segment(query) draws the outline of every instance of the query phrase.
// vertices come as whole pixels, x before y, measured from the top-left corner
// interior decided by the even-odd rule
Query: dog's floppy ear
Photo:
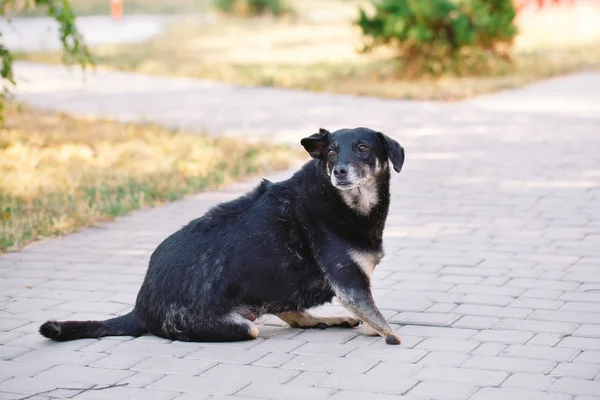
[[[324,150],[327,145],[328,136],[330,132],[322,128],[321,128],[318,133],[312,135],[301,140],[301,144],[311,156],[313,158],[318,158],[322,155]]]
[[[387,153],[388,157],[392,163],[395,171],[399,173],[401,170],[404,163],[405,157],[404,150],[402,146],[396,141],[392,139],[383,133],[377,132],[382,142]]]

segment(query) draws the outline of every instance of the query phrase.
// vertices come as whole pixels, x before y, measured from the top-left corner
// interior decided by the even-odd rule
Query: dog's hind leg
[[[287,312],[275,315],[293,327],[306,329],[311,328],[315,328],[324,329],[328,327],[343,327],[350,328],[358,326],[361,321],[356,318],[348,316],[318,316],[307,311],[301,312]]]
[[[193,327],[180,327],[172,326],[168,327],[168,337],[173,340],[187,341],[192,342],[226,342],[251,340],[257,338],[259,333],[257,326],[252,322],[237,313],[233,312],[226,316],[214,318],[202,322],[201,326]]]

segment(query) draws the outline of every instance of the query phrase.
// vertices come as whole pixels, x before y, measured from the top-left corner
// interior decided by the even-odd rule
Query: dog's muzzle
[[[333,186],[341,190],[349,190],[355,188],[361,184],[361,180],[356,170],[352,167],[345,164],[339,164],[333,167],[331,178],[331,182]]]

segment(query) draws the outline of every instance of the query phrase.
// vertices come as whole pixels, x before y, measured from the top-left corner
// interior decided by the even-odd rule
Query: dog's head
[[[392,163],[394,170],[399,173],[404,162],[404,150],[398,142],[379,132],[366,128],[358,128],[354,129],[342,129],[331,133],[324,129],[320,129],[319,133],[314,134],[301,140],[302,145],[312,157],[316,159],[329,177],[333,186],[340,190],[348,190],[363,186],[374,178],[388,173],[389,166],[388,159]]]

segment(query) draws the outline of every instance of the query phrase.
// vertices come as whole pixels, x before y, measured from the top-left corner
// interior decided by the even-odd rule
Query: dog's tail
[[[66,321],[62,322],[54,321],[48,321],[40,326],[39,330],[40,334],[50,339],[61,342],[84,338],[97,338],[105,336],[140,336],[148,332],[146,328],[137,317],[133,310],[125,315],[103,321]]]

